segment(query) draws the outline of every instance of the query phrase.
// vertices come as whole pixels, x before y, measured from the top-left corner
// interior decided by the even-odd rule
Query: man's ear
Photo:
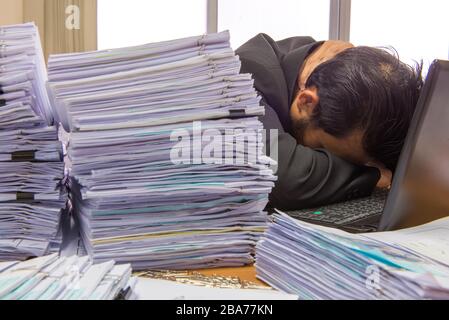
[[[317,90],[315,87],[311,87],[313,88],[307,88],[299,92],[297,102],[297,106],[299,110],[300,113],[305,116],[309,117],[312,115],[314,108],[318,105],[319,101]]]

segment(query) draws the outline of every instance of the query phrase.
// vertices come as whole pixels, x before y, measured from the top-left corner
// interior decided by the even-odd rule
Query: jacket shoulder
[[[249,40],[237,49],[236,52],[239,56],[245,55],[254,51],[260,52],[264,50],[277,56],[286,54],[288,52],[309,44],[316,42],[312,37],[308,36],[299,36],[291,37],[278,41],[276,41],[268,35],[264,33],[260,33]]]

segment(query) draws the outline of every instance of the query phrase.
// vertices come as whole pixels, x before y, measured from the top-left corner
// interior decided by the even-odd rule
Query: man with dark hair
[[[376,186],[386,186],[391,178],[390,171],[394,171],[414,112],[422,85],[421,68],[415,69],[399,61],[397,57],[381,49],[366,47],[355,47],[350,43],[339,41],[316,42],[311,37],[295,37],[276,42],[265,34],[259,34],[239,48],[237,52],[242,62],[242,72],[253,74],[256,88],[262,97],[262,102],[266,108],[266,114],[261,119],[265,128],[279,130],[279,141],[268,141],[271,148],[278,147],[278,180],[269,200],[272,207],[287,210],[318,206],[370,195]]]

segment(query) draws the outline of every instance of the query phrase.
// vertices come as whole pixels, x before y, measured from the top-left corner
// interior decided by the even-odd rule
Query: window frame
[[[330,0],[330,9],[329,32],[329,39],[332,40],[350,41],[351,17],[351,0]]]

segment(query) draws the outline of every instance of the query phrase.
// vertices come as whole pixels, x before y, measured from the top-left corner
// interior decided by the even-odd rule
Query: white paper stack
[[[13,101],[13,105],[15,113],[2,113],[1,122],[8,122],[13,128],[16,123],[28,122],[22,118],[30,117],[34,117],[37,122],[42,118],[46,120],[47,124],[52,125],[54,119],[47,93],[45,89],[45,84],[47,80],[47,72],[38,30],[34,23],[28,23],[24,24],[7,26],[0,26],[0,67],[2,92],[0,92],[0,105]],[[33,126],[33,123],[28,123],[27,126]],[[34,113],[30,113],[30,106]]]
[[[275,288],[288,293],[296,294],[302,299],[353,299],[357,300],[370,299],[449,299],[449,217],[420,227],[391,232],[353,235],[340,230],[318,226],[299,221],[281,213],[274,216],[274,221],[256,248],[256,267],[258,277]]]
[[[239,74],[240,62],[230,47],[228,32],[134,47],[87,53],[50,56],[49,64],[49,91],[59,119],[70,133],[68,155],[71,166],[71,194],[87,252],[99,263],[113,258],[120,262],[131,262],[134,269],[178,269],[243,265],[252,262],[255,243],[266,226],[267,217],[264,210],[275,179],[269,165],[273,161],[263,156],[263,127],[257,116],[264,114],[249,74]],[[207,152],[211,139],[220,139],[220,151]],[[181,144],[186,148],[176,149]]]
[[[131,277],[131,268],[130,264],[116,265],[114,261],[110,261],[100,264],[92,264],[88,257],[58,257],[57,253],[23,262],[0,263],[0,300],[113,300],[120,296],[130,283],[135,283]]]
[[[64,169],[62,144],[58,140],[58,131],[56,127],[50,126],[53,122],[52,112],[45,86],[46,72],[37,28],[32,24],[0,27],[0,260],[20,260],[35,256],[41,256],[50,251],[50,242],[55,250],[61,241],[61,234],[58,235],[61,211],[65,206],[67,197],[61,185],[64,175]]]

